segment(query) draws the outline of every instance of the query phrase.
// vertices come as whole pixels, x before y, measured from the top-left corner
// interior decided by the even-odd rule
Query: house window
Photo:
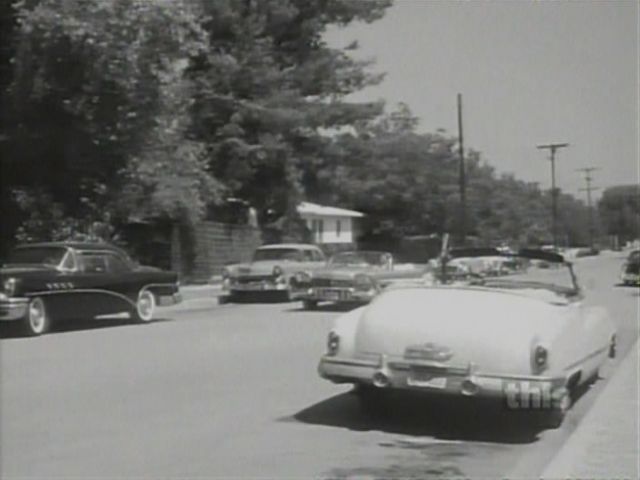
[[[318,234],[317,241],[322,242],[323,238],[323,235],[324,223],[323,219],[319,219],[318,222]]]
[[[342,221],[338,220],[336,222],[336,237],[340,237],[341,229],[341,222]]]

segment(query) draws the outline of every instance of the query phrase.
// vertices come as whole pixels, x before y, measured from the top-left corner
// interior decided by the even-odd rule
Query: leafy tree
[[[81,0],[16,2],[19,25],[16,34],[16,45],[11,84],[4,96],[7,115],[14,120],[2,151],[4,180],[18,208],[34,204],[28,196],[50,198],[66,216],[77,220],[78,228],[87,231],[97,220],[114,223],[117,219],[152,212],[178,219],[197,219],[205,202],[216,199],[218,185],[207,175],[203,146],[187,136],[189,120],[187,107],[191,99],[190,83],[183,73],[189,63],[206,45],[206,35],[199,25],[200,17],[186,0],[169,2]],[[33,226],[40,214],[22,209],[26,227],[46,238],[45,230]],[[88,203],[94,206],[87,212]]]
[[[353,60],[345,50],[332,49],[322,40],[322,34],[329,25],[346,25],[356,20],[373,21],[381,17],[390,2],[386,0],[351,1],[347,0],[267,0],[263,1],[231,0],[212,2],[201,0],[206,19],[203,25],[209,35],[208,53],[198,58],[191,69],[191,77],[198,86],[196,100],[193,105],[193,132],[198,139],[206,144],[212,174],[223,182],[233,196],[243,198],[258,207],[261,221],[270,220],[269,211],[281,215],[295,215],[295,206],[307,188],[314,186],[309,173],[322,169],[326,150],[331,144],[329,131],[375,118],[382,110],[382,104],[355,104],[344,101],[346,95],[381,80],[381,76],[367,73],[368,62]]]
[[[640,185],[624,185],[616,186],[605,189],[597,205],[601,221],[603,224],[607,234],[619,236],[620,241],[628,241],[640,238]]]

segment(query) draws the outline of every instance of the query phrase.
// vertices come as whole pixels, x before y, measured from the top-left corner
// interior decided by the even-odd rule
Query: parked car
[[[314,309],[319,302],[327,301],[337,303],[366,303],[372,300],[378,293],[391,284],[409,279],[422,277],[424,269],[411,264],[396,264],[393,256],[390,252],[374,251],[348,251],[333,255],[325,267],[311,271],[301,271],[296,273],[291,280],[292,295],[295,299],[302,300],[304,309]]]
[[[608,357],[614,357],[616,348],[616,329],[604,308],[583,305],[583,294],[571,265],[559,253],[525,250],[509,256],[554,263],[560,268],[548,269],[531,268],[505,277],[485,277],[471,276],[467,282],[456,279],[452,282],[443,277],[435,284],[385,290],[367,306],[351,311],[338,318],[327,339],[327,350],[319,362],[319,375],[333,382],[354,384],[363,408],[370,413],[380,413],[393,407],[392,398],[399,390],[415,395],[448,395],[452,397],[487,398],[503,401],[512,408],[531,406],[535,399],[523,398],[536,390],[546,426],[559,427],[580,386],[597,378],[599,369]],[[495,249],[468,249],[450,252],[449,258],[467,259],[479,256],[502,255]]]
[[[326,258],[323,252],[318,246],[310,244],[290,244],[274,244],[262,246],[255,250],[251,262],[229,265],[223,271],[223,293],[218,298],[219,303],[225,303],[239,299],[243,294],[259,292],[278,295],[286,300],[290,299],[291,292],[290,283],[291,278],[294,273],[301,270],[310,271],[325,266]]]
[[[9,254],[0,271],[2,289],[0,293],[0,321],[20,321],[29,335],[39,335],[46,332],[53,322],[69,318],[81,318],[126,312],[140,322],[148,322],[152,320],[156,305],[166,305],[180,302],[178,277],[176,273],[138,265],[122,250],[109,244],[52,242],[20,245]]]
[[[640,286],[640,250],[634,250],[629,254],[622,267],[620,277],[623,284],[629,286]]]

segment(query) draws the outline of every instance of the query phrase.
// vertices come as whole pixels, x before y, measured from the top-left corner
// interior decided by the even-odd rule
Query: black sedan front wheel
[[[24,326],[28,335],[33,336],[37,336],[45,333],[48,331],[50,324],[50,318],[47,312],[45,303],[43,299],[39,297],[36,297],[30,300]]]
[[[138,321],[143,323],[147,323],[152,320],[156,305],[155,296],[151,291],[147,290],[142,290],[139,294],[137,299],[136,306],[134,313],[134,318]]]

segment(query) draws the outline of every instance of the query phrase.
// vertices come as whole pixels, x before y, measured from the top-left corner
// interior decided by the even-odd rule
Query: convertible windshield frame
[[[486,278],[470,273],[470,283],[484,286],[488,288],[500,288],[498,284],[506,289],[529,288],[547,289],[567,298],[576,298],[582,296],[582,289],[579,283],[572,263],[564,258],[561,254],[533,249],[523,249],[516,251],[506,251],[493,248],[458,248],[445,251],[439,259],[439,274],[443,283],[448,283],[453,280],[450,268],[446,268],[455,260],[464,259],[471,259],[491,257],[516,260],[517,259],[528,261],[536,260],[560,267],[567,268],[571,282],[571,286],[566,286],[540,281],[515,279],[506,277],[490,277]]]

